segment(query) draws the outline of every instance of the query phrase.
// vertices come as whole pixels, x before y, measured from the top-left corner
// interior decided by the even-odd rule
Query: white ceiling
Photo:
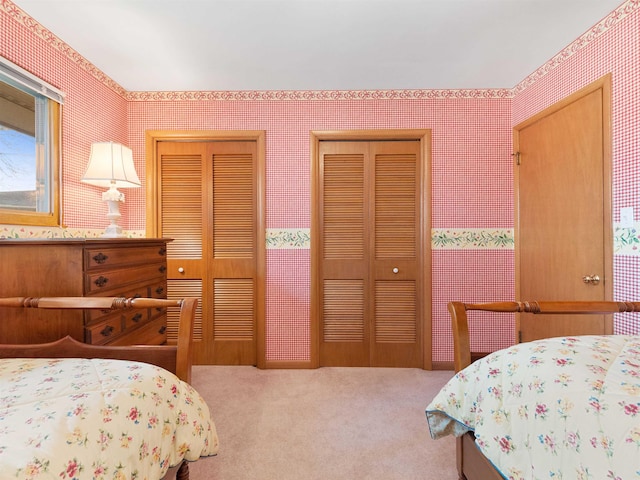
[[[321,90],[513,88],[621,4],[624,0],[13,0],[13,2],[128,91]]]

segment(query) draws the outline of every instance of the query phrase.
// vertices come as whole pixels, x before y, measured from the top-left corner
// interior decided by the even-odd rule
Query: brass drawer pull
[[[601,279],[598,275],[594,274],[595,275],[587,275],[582,278],[583,282],[586,284],[598,285],[599,284]]]
[[[97,264],[101,264],[105,263],[108,258],[108,256],[100,252],[101,253],[99,253],[93,257],[93,259]]]
[[[158,287],[157,289],[156,287],[155,293],[159,295],[163,293],[164,291],[164,287]]]
[[[158,253],[160,254],[158,255],[164,256],[166,255],[167,249],[165,247],[161,247]]]
[[[100,287],[104,287],[108,282],[108,278],[104,277],[105,276],[100,276],[94,282],[96,286]]]
[[[100,334],[105,337],[107,337],[111,335],[114,329],[114,327],[110,325],[106,325],[104,329],[100,331]]]
[[[166,265],[161,265],[159,268],[159,272],[164,273],[165,273],[167,269]]]

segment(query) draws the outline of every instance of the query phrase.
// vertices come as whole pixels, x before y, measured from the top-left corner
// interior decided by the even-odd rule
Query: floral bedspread
[[[179,464],[183,459],[192,460],[218,453],[218,438],[207,404],[191,386],[162,368],[142,363],[99,359],[0,359],[0,478],[77,480],[84,479],[131,479],[142,480],[161,479],[169,467]]]
[[[483,358],[460,372],[439,392],[426,409],[431,436],[436,439],[448,434],[459,435],[468,430],[475,431],[477,446],[506,479],[564,479],[623,480],[640,479],[640,336],[611,336],[585,336],[547,339],[516,345]]]

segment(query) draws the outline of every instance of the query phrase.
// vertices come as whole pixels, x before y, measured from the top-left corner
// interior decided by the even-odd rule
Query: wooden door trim
[[[420,294],[422,301],[421,315],[422,319],[422,329],[423,369],[432,370],[432,331],[431,248],[431,129],[385,129],[381,130],[356,130],[310,131],[311,177],[311,241],[310,256],[311,260],[310,297],[310,366],[318,369],[320,362],[320,337],[319,333],[320,303],[319,269],[320,263],[318,246],[320,241],[319,206],[318,200],[321,188],[319,184],[320,174],[319,142],[325,140],[334,141],[357,140],[365,141],[388,140],[416,140],[420,142],[420,151],[422,163],[422,176],[420,180],[422,221],[421,223],[420,246],[422,257],[422,290]]]
[[[258,368],[266,368],[265,295],[266,243],[266,191],[265,187],[266,173],[265,132],[258,130],[149,130],[145,131],[146,188],[146,237],[157,237],[159,233],[158,217],[159,179],[157,152],[157,143],[161,141],[187,142],[202,141],[251,141],[256,142],[257,152],[257,181],[256,190],[257,203],[256,207],[257,221],[256,257],[257,263],[256,308],[256,356]]]
[[[612,167],[612,126],[611,73],[602,77],[515,126],[513,130],[513,138],[514,154],[519,151],[519,137],[520,131],[543,118],[560,110],[581,98],[601,89],[603,105],[603,165],[604,229],[604,300],[611,301],[613,297],[613,230]],[[514,237],[515,271],[515,297],[518,301],[521,295],[520,248],[520,229],[519,204],[520,179],[519,171],[514,162]]]

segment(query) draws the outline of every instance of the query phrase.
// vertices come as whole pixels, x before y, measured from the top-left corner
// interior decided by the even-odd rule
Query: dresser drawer
[[[142,344],[158,345],[166,343],[166,316],[161,316],[144,325],[113,340],[109,345],[144,345]]]
[[[104,295],[104,293],[115,288],[121,289],[122,286],[136,282],[143,282],[157,280],[161,281],[166,278],[166,268],[164,264],[153,264],[123,269],[98,272],[86,274],[85,293],[89,295],[94,294]]]
[[[90,309],[92,310],[85,310],[85,325],[92,325],[110,315],[114,315],[114,311],[110,309],[98,310]]]
[[[166,255],[166,248],[163,246],[143,246],[145,247],[123,248],[90,248],[85,250],[85,269],[90,270],[119,267],[130,265],[164,262]]]
[[[85,339],[86,343],[97,345],[104,344],[109,342],[123,331],[123,324],[122,315],[118,313],[112,317],[108,318],[101,322],[86,327],[86,337]]]
[[[150,297],[151,293],[148,285],[140,285],[127,290],[109,292],[108,296],[130,298]],[[91,324],[113,313],[113,311],[109,309],[103,310],[85,310],[85,324]],[[158,285],[162,285],[161,281]],[[107,295],[99,295],[103,297]]]
[[[134,329],[148,321],[150,317],[149,309],[136,309],[134,310],[125,311],[124,318],[124,328],[125,332]]]
[[[167,295],[167,286],[166,281],[160,281],[151,285],[150,284],[148,296],[152,298],[165,299]]]

